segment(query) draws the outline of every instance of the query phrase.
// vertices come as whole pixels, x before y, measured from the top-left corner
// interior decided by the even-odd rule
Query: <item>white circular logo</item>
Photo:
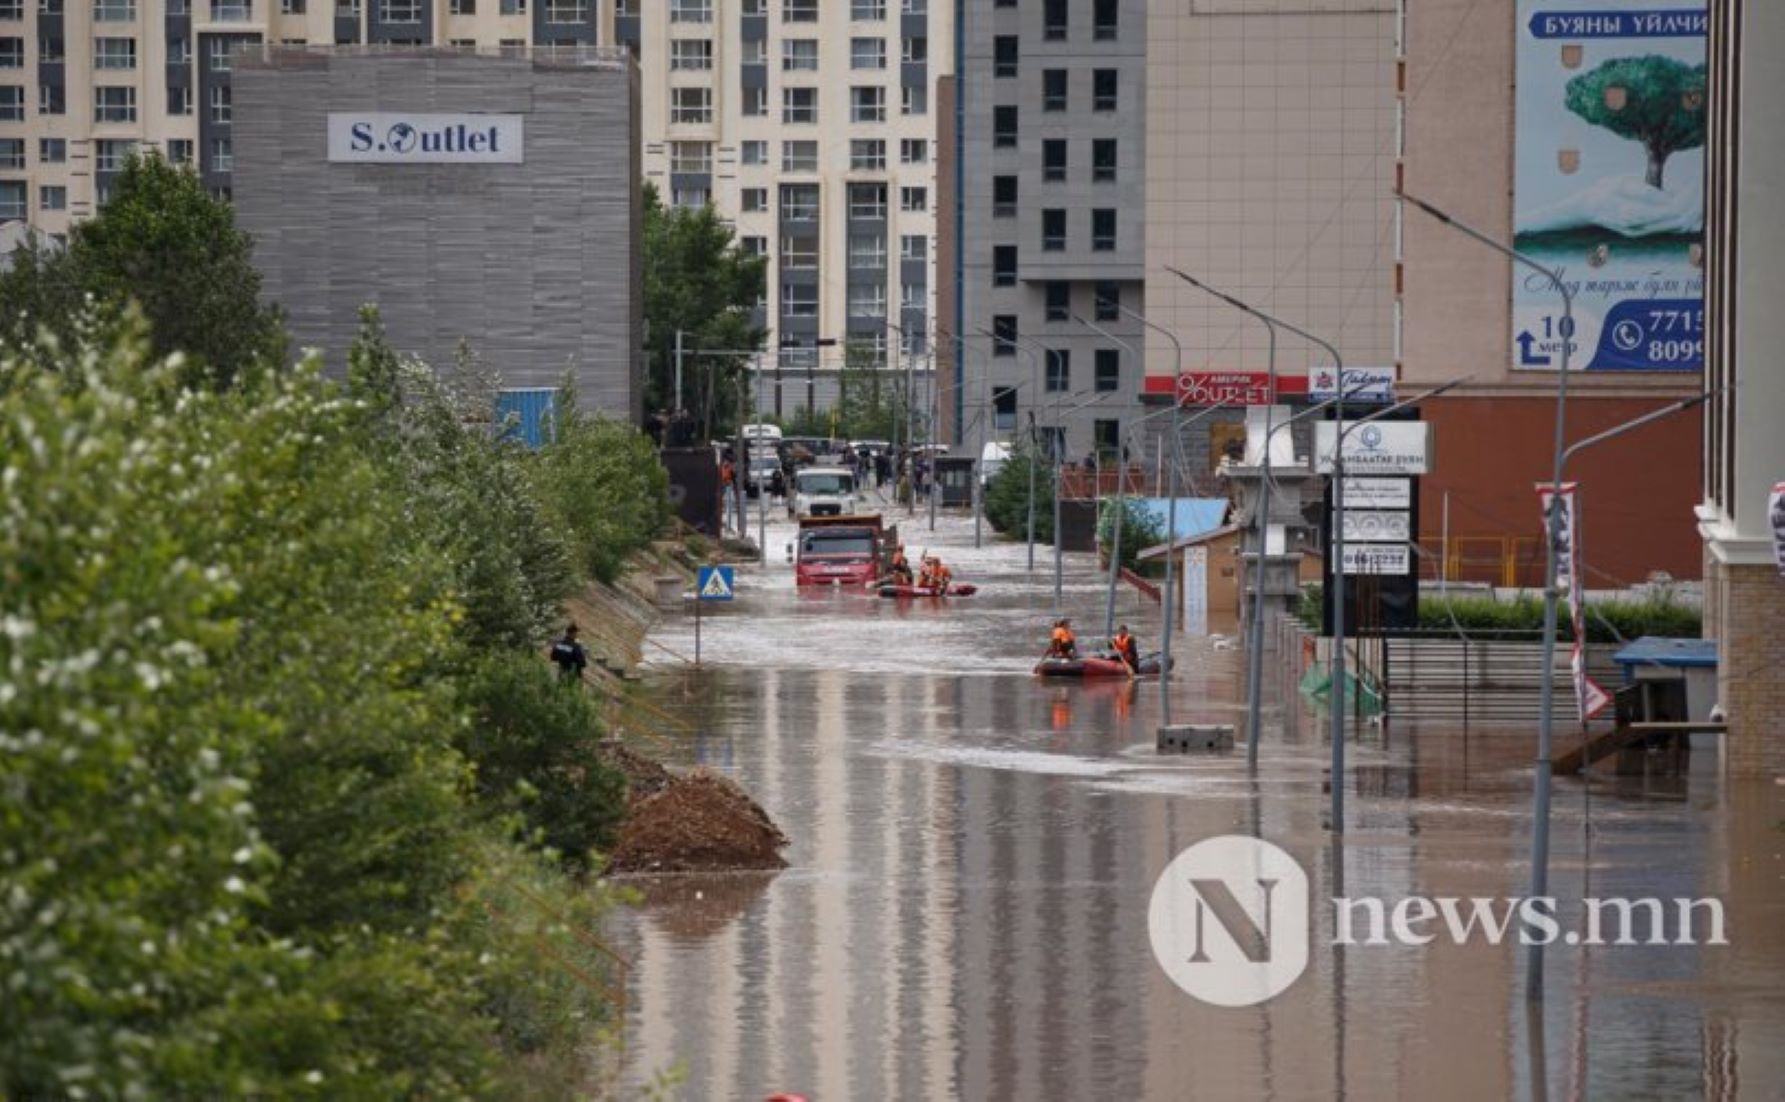
[[[1381,429],[1374,425],[1366,425],[1361,434],[1361,443],[1368,449],[1374,450],[1381,446],[1383,435]]]
[[[1628,352],[1636,350],[1642,344],[1645,334],[1642,325],[1635,321],[1627,319],[1618,323],[1613,330],[1613,342],[1618,349]]]
[[[1226,835],[1205,840],[1181,852],[1160,875],[1152,894],[1148,917],[1149,936],[1157,962],[1178,987],[1201,1001],[1226,1008],[1256,1005],[1288,989],[1308,964],[1310,933],[1309,887],[1306,873],[1295,859],[1276,845],[1246,836]]]

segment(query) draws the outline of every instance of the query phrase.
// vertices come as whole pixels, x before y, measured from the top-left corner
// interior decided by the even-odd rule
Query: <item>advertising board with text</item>
[[[1412,551],[1406,543],[1346,543],[1343,547],[1343,566],[1345,575],[1408,575],[1412,570]]]
[[[327,158],[328,162],[392,164],[523,164],[524,118],[520,114],[369,112],[331,112],[327,119]]]
[[[1557,270],[1573,296],[1573,334],[1566,334],[1560,294],[1549,278],[1521,264],[1512,268],[1512,366],[1518,370],[1559,370],[1565,338],[1571,370],[1697,372],[1704,366],[1703,148],[1707,124],[1706,14],[1704,0],[1518,0],[1514,221],[1515,247],[1540,265]]]
[[[1363,404],[1386,404],[1395,401],[1395,370],[1391,367],[1348,367],[1343,370],[1344,384],[1340,385],[1338,369],[1330,366],[1312,368],[1308,375],[1308,398],[1320,401],[1336,398],[1343,392],[1347,402],[1357,402]]]
[[[1353,475],[1386,474],[1416,475],[1428,473],[1432,457],[1431,425],[1425,422],[1407,421],[1381,421],[1377,422],[1348,422],[1348,432],[1344,441],[1343,465],[1346,472]],[[1338,422],[1318,422],[1315,426],[1315,470],[1320,473],[1332,473],[1334,466],[1334,455],[1340,430]]]
[[[1298,400],[1308,396],[1308,379],[1307,375],[1282,373],[1277,376],[1275,398],[1272,397],[1269,374],[1265,372],[1184,372],[1177,379],[1177,391],[1180,405],[1189,406],[1231,405],[1235,406],[1268,405],[1275,401]],[[1167,396],[1173,391],[1173,379],[1168,375],[1151,375],[1143,380],[1143,394]]]

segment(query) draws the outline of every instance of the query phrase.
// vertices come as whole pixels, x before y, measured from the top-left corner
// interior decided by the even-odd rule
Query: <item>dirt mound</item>
[[[628,809],[635,807],[642,801],[667,789],[674,780],[674,774],[658,762],[633,751],[617,740],[608,740],[601,744],[598,754],[602,763],[622,773],[628,782]]]
[[[786,866],[779,853],[788,840],[764,812],[734,781],[704,769],[672,779],[664,790],[632,805],[610,857],[609,873],[690,872],[778,869]]]

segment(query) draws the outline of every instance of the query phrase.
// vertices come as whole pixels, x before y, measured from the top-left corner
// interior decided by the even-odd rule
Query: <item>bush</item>
[[[574,682],[566,684],[536,656],[522,653],[495,653],[484,659],[464,682],[461,696],[472,719],[459,744],[476,771],[476,789],[483,803],[494,812],[521,816],[529,834],[576,864],[586,864],[590,851],[609,844],[623,814],[626,794],[624,776],[598,762],[598,745],[603,732],[596,702]]]
[[[580,415],[566,393],[561,393],[558,438],[539,452],[532,470],[540,497],[560,525],[570,534],[573,562],[593,578],[610,583],[617,579],[627,555],[648,545],[662,533],[671,515],[667,476],[648,437],[630,427],[605,418]]]
[[[1455,633],[1459,626],[1466,633],[1512,632],[1517,633],[1540,633],[1542,629],[1543,601],[1530,594],[1521,594],[1511,601],[1500,601],[1485,595],[1461,594],[1442,598],[1427,592],[1420,596],[1419,627],[1425,631]],[[1662,596],[1633,600],[1594,601],[1587,604],[1584,617],[1588,643],[1613,643],[1649,635],[1682,638],[1699,638],[1702,632],[1701,612]],[[1304,586],[1296,617],[1312,631],[1321,630],[1323,588],[1317,583]],[[1574,636],[1566,602],[1558,606],[1558,638],[1571,642]]]

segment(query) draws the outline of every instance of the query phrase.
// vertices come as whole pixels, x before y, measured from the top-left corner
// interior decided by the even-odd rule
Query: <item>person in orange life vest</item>
[[[1137,643],[1125,624],[1119,627],[1117,633],[1111,640],[1112,647],[1132,672],[1138,672],[1139,658]]]
[[[1062,619],[1055,622],[1047,656],[1068,659],[1076,658],[1076,637],[1072,631],[1069,619]]]
[[[889,572],[889,579],[895,583],[909,586],[913,580],[912,571],[902,547],[895,549]]]
[[[945,589],[951,578],[951,574],[937,556],[925,556],[919,582],[920,586]]]

